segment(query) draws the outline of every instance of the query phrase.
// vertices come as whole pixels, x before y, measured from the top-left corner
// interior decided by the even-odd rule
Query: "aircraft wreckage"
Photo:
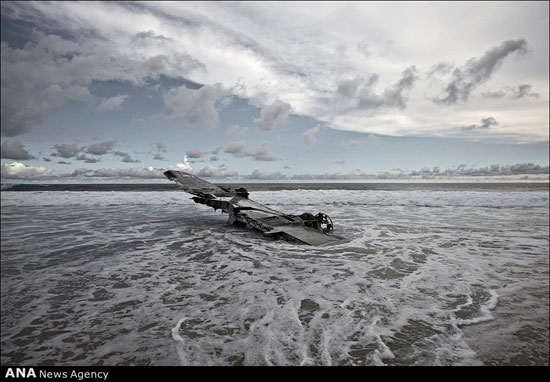
[[[241,187],[236,189],[215,185],[193,175],[182,171],[169,170],[163,173],[168,179],[177,183],[182,190],[195,196],[191,198],[194,202],[209,206],[216,210],[220,209],[229,215],[228,223],[262,232],[264,236],[312,245],[323,245],[340,241],[345,238],[333,234],[333,223],[329,216],[321,212],[315,215],[308,213],[297,215],[283,213],[256,202],[248,198],[249,194],[247,190]]]

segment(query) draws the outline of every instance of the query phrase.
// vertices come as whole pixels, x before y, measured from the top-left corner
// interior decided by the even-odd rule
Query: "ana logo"
[[[36,376],[35,372],[33,368],[25,369],[27,368],[15,368],[15,372],[13,368],[8,368],[6,373],[5,378],[36,378]]]

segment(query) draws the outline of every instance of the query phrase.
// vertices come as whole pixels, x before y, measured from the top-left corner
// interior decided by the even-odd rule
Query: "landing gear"
[[[319,225],[319,229],[325,232],[332,232],[333,230],[333,223],[331,219],[328,215],[321,212],[319,212],[315,217]]]
[[[305,226],[306,226],[325,232],[333,232],[333,224],[331,218],[327,215],[321,212],[320,211],[317,215],[313,215],[309,213],[304,213],[298,216],[303,220]]]

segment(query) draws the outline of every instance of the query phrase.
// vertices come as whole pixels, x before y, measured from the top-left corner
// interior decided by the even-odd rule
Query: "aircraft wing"
[[[303,243],[311,245],[324,245],[340,241],[345,238],[340,236],[324,232],[320,230],[305,226],[301,217],[289,214],[285,214],[248,199],[240,199],[237,197],[231,200],[230,212],[231,216],[229,222],[232,223],[238,222],[245,226],[262,232],[265,236],[277,238],[282,238],[286,240]]]
[[[287,235],[301,242],[311,245],[320,246],[332,243],[338,242],[344,239],[343,237],[337,235],[324,233],[324,232],[308,227],[301,225],[291,224],[289,225],[283,225],[275,227],[271,230],[263,233],[267,236]]]
[[[163,173],[168,179],[176,182],[184,191],[197,196],[206,196],[210,195],[220,197],[234,196],[238,195],[238,191],[228,188],[224,188],[213,184],[191,174],[181,171],[170,170]]]
[[[293,215],[280,212],[255,201],[248,199],[248,192],[243,188],[234,189],[215,185],[186,172],[170,170],[163,173],[168,179],[174,181],[186,192],[195,195],[192,199],[197,203],[208,205],[216,210],[220,209],[229,214],[228,223],[254,229],[269,237],[282,238],[286,240],[314,245],[323,245],[342,240],[342,237],[328,233],[323,230],[312,228],[316,222],[312,214]]]

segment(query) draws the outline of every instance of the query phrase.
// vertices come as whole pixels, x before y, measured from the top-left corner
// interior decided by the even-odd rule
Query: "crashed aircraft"
[[[311,245],[324,245],[340,241],[343,237],[333,234],[333,223],[329,216],[320,212],[315,215],[308,213],[303,213],[299,215],[285,214],[253,201],[248,198],[249,194],[243,187],[235,189],[215,185],[193,175],[182,171],[169,170],[163,173],[169,180],[174,181],[185,191],[193,195],[192,200],[198,203],[207,205],[217,210],[221,210],[229,215],[228,223],[262,232],[264,236]]]

